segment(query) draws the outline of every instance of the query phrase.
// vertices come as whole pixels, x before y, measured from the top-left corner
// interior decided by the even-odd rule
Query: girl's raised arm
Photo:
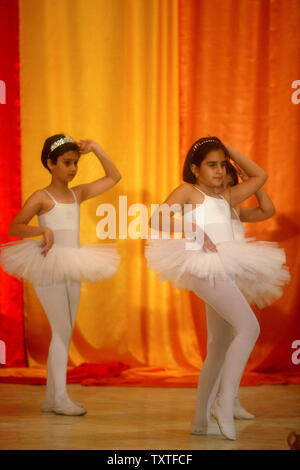
[[[99,160],[106,174],[107,175],[94,181],[90,183],[79,185],[71,189],[76,191],[78,200],[81,202],[99,195],[103,193],[112,187],[121,179],[121,175],[116,167],[109,157],[100,146],[98,143],[92,140],[81,140],[78,144],[81,154],[93,152]]]
[[[274,215],[276,211],[271,199],[263,188],[261,188],[254,194],[258,202],[259,206],[250,208],[246,207],[239,207],[239,217],[242,222],[257,222],[261,221],[266,220]]]
[[[276,213],[275,208],[271,199],[267,193],[262,187],[255,194],[255,196],[259,205],[258,207],[246,207],[240,206],[236,208],[239,213],[239,217],[242,222],[257,222],[265,220],[271,217]],[[236,166],[239,174],[243,181],[245,181],[248,179],[248,175],[237,165]]]
[[[231,158],[245,171],[248,176],[248,179],[242,183],[233,187],[226,189],[222,194],[232,206],[235,206],[247,199],[261,188],[267,179],[268,175],[260,166],[237,150],[228,145],[223,142],[229,152]]]

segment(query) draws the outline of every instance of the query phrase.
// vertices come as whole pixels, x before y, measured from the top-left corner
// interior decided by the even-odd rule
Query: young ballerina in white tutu
[[[257,281],[266,280],[265,287],[281,286],[289,280],[289,274],[285,265],[285,252],[276,243],[266,242],[257,242],[253,239],[234,239],[231,217],[231,208],[246,200],[264,184],[267,178],[267,173],[254,162],[231,147],[224,144],[216,137],[200,138],[189,150],[183,170],[183,178],[186,183],[179,186],[169,195],[164,204],[169,207],[176,203],[181,210],[184,223],[182,228],[182,221],[167,216],[166,210],[161,218],[157,217],[161,207],[151,217],[150,226],[161,231],[184,232],[184,237],[180,239],[149,239],[145,249],[148,265],[156,271],[162,280],[171,280],[174,286],[192,290],[212,308],[216,315],[208,315],[208,344],[207,355],[202,367],[198,385],[196,411],[190,431],[195,434],[222,434],[229,439],[235,440],[237,436],[234,424],[234,408],[237,391],[246,364],[260,331],[258,322],[245,297],[249,288],[251,296],[262,295]],[[248,179],[240,184],[223,190],[218,196],[214,190],[222,186],[229,157],[235,162],[248,174]],[[221,341],[224,333],[228,338],[233,330],[234,336],[230,343]],[[218,426],[210,419],[210,409],[214,401],[213,412],[217,420]],[[278,297],[272,297],[273,292],[268,292],[268,304]],[[220,344],[220,348],[215,348],[213,342]],[[189,242],[184,238],[189,231]],[[210,331],[219,332],[210,336]],[[219,393],[215,399],[219,384]]]
[[[234,239],[240,239],[245,238],[245,229],[242,222],[257,222],[266,220],[275,214],[275,208],[269,196],[262,187],[255,194],[259,206],[254,207],[247,207],[239,206],[233,207],[231,212],[233,235]],[[207,324],[209,328],[208,336],[209,340],[207,347],[213,357],[224,357],[224,353],[230,344],[234,336],[232,326],[225,326],[221,325],[220,331],[219,328],[220,322],[218,313],[208,304],[205,304]],[[237,185],[239,183],[238,174],[244,182],[248,177],[242,169],[236,165],[237,169],[229,162],[227,162],[226,173],[224,177],[222,186],[215,188],[215,193],[219,194],[227,188]],[[261,296],[258,295],[257,288],[255,288],[256,293],[252,299],[248,290],[248,300],[251,304],[253,300],[261,309],[268,304],[265,295],[267,291],[272,291],[274,299],[281,296],[281,288],[272,284],[268,288],[264,287],[261,291]],[[248,412],[242,405],[238,397],[238,389],[234,401],[234,418],[239,419],[254,419],[254,415]],[[221,376],[221,370],[218,370],[218,375],[215,387],[218,388]],[[215,416],[214,405],[210,409],[212,416]]]
[[[70,137],[63,134],[56,134],[45,141],[41,156],[42,164],[51,174],[51,183],[46,188],[38,190],[30,196],[12,222],[9,231],[10,236],[26,238],[43,235],[43,243],[33,240],[15,241],[1,246],[0,255],[0,264],[5,271],[14,276],[26,279],[32,282],[38,297],[45,311],[51,327],[52,334],[47,363],[47,383],[45,400],[42,406],[42,411],[66,415],[83,415],[87,412],[80,403],[74,402],[67,396],[66,379],[68,352],[79,302],[81,280],[95,281],[111,277],[117,270],[119,263],[119,256],[114,244],[79,245],[80,203],[103,193],[119,182],[121,176],[115,165],[97,142],[90,140],[75,141]],[[93,152],[102,165],[106,175],[88,184],[82,184],[69,189],[69,184],[75,176],[80,155]],[[36,214],[38,217],[39,227],[27,225]]]

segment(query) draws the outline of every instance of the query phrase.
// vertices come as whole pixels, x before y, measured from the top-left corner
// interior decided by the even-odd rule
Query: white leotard
[[[52,230],[54,235],[54,243],[65,246],[74,247],[79,247],[80,217],[80,207],[77,201],[76,195],[72,189],[70,189],[74,198],[74,203],[61,203],[57,202],[50,192],[45,189],[44,190],[55,203],[54,207],[50,210],[42,215],[38,216],[38,221],[40,226],[46,226]]]
[[[184,219],[190,222],[195,221],[196,216],[197,217],[203,220],[205,233],[209,236],[213,243],[218,243],[226,241],[233,240],[234,236],[232,227],[230,206],[222,195],[221,198],[213,197],[207,195],[197,187],[192,186],[204,195],[204,200],[202,204],[197,204],[197,206],[194,210],[189,212],[184,215]]]

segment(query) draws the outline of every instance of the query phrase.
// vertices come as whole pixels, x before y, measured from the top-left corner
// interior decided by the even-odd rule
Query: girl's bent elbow
[[[275,215],[276,211],[275,209],[269,209],[264,211],[263,212],[264,218],[261,220],[265,220],[269,219]]]

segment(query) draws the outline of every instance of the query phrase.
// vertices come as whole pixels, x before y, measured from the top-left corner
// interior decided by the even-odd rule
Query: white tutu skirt
[[[57,244],[54,243],[46,256],[41,254],[42,251],[41,242],[31,240],[11,242],[0,246],[0,264],[4,271],[18,278],[24,278],[35,284],[42,285],[49,285],[69,281],[89,281],[93,282],[112,277],[117,270],[120,262],[120,257],[117,252],[116,244],[99,244],[85,245],[78,247],[70,247]]]
[[[253,238],[244,238],[246,239],[228,241],[216,244],[217,252],[205,252],[199,249],[186,249],[186,239],[151,239],[146,242],[145,253],[148,262],[148,266],[158,274],[161,281],[170,280],[175,287],[191,290],[191,276],[208,280],[213,284],[215,280],[229,277],[234,279],[249,303],[255,303],[261,308],[268,306],[282,295],[282,286],[290,280],[289,269],[285,266],[286,258],[284,249],[278,247],[276,242],[257,241]],[[188,242],[189,248],[194,242]]]

